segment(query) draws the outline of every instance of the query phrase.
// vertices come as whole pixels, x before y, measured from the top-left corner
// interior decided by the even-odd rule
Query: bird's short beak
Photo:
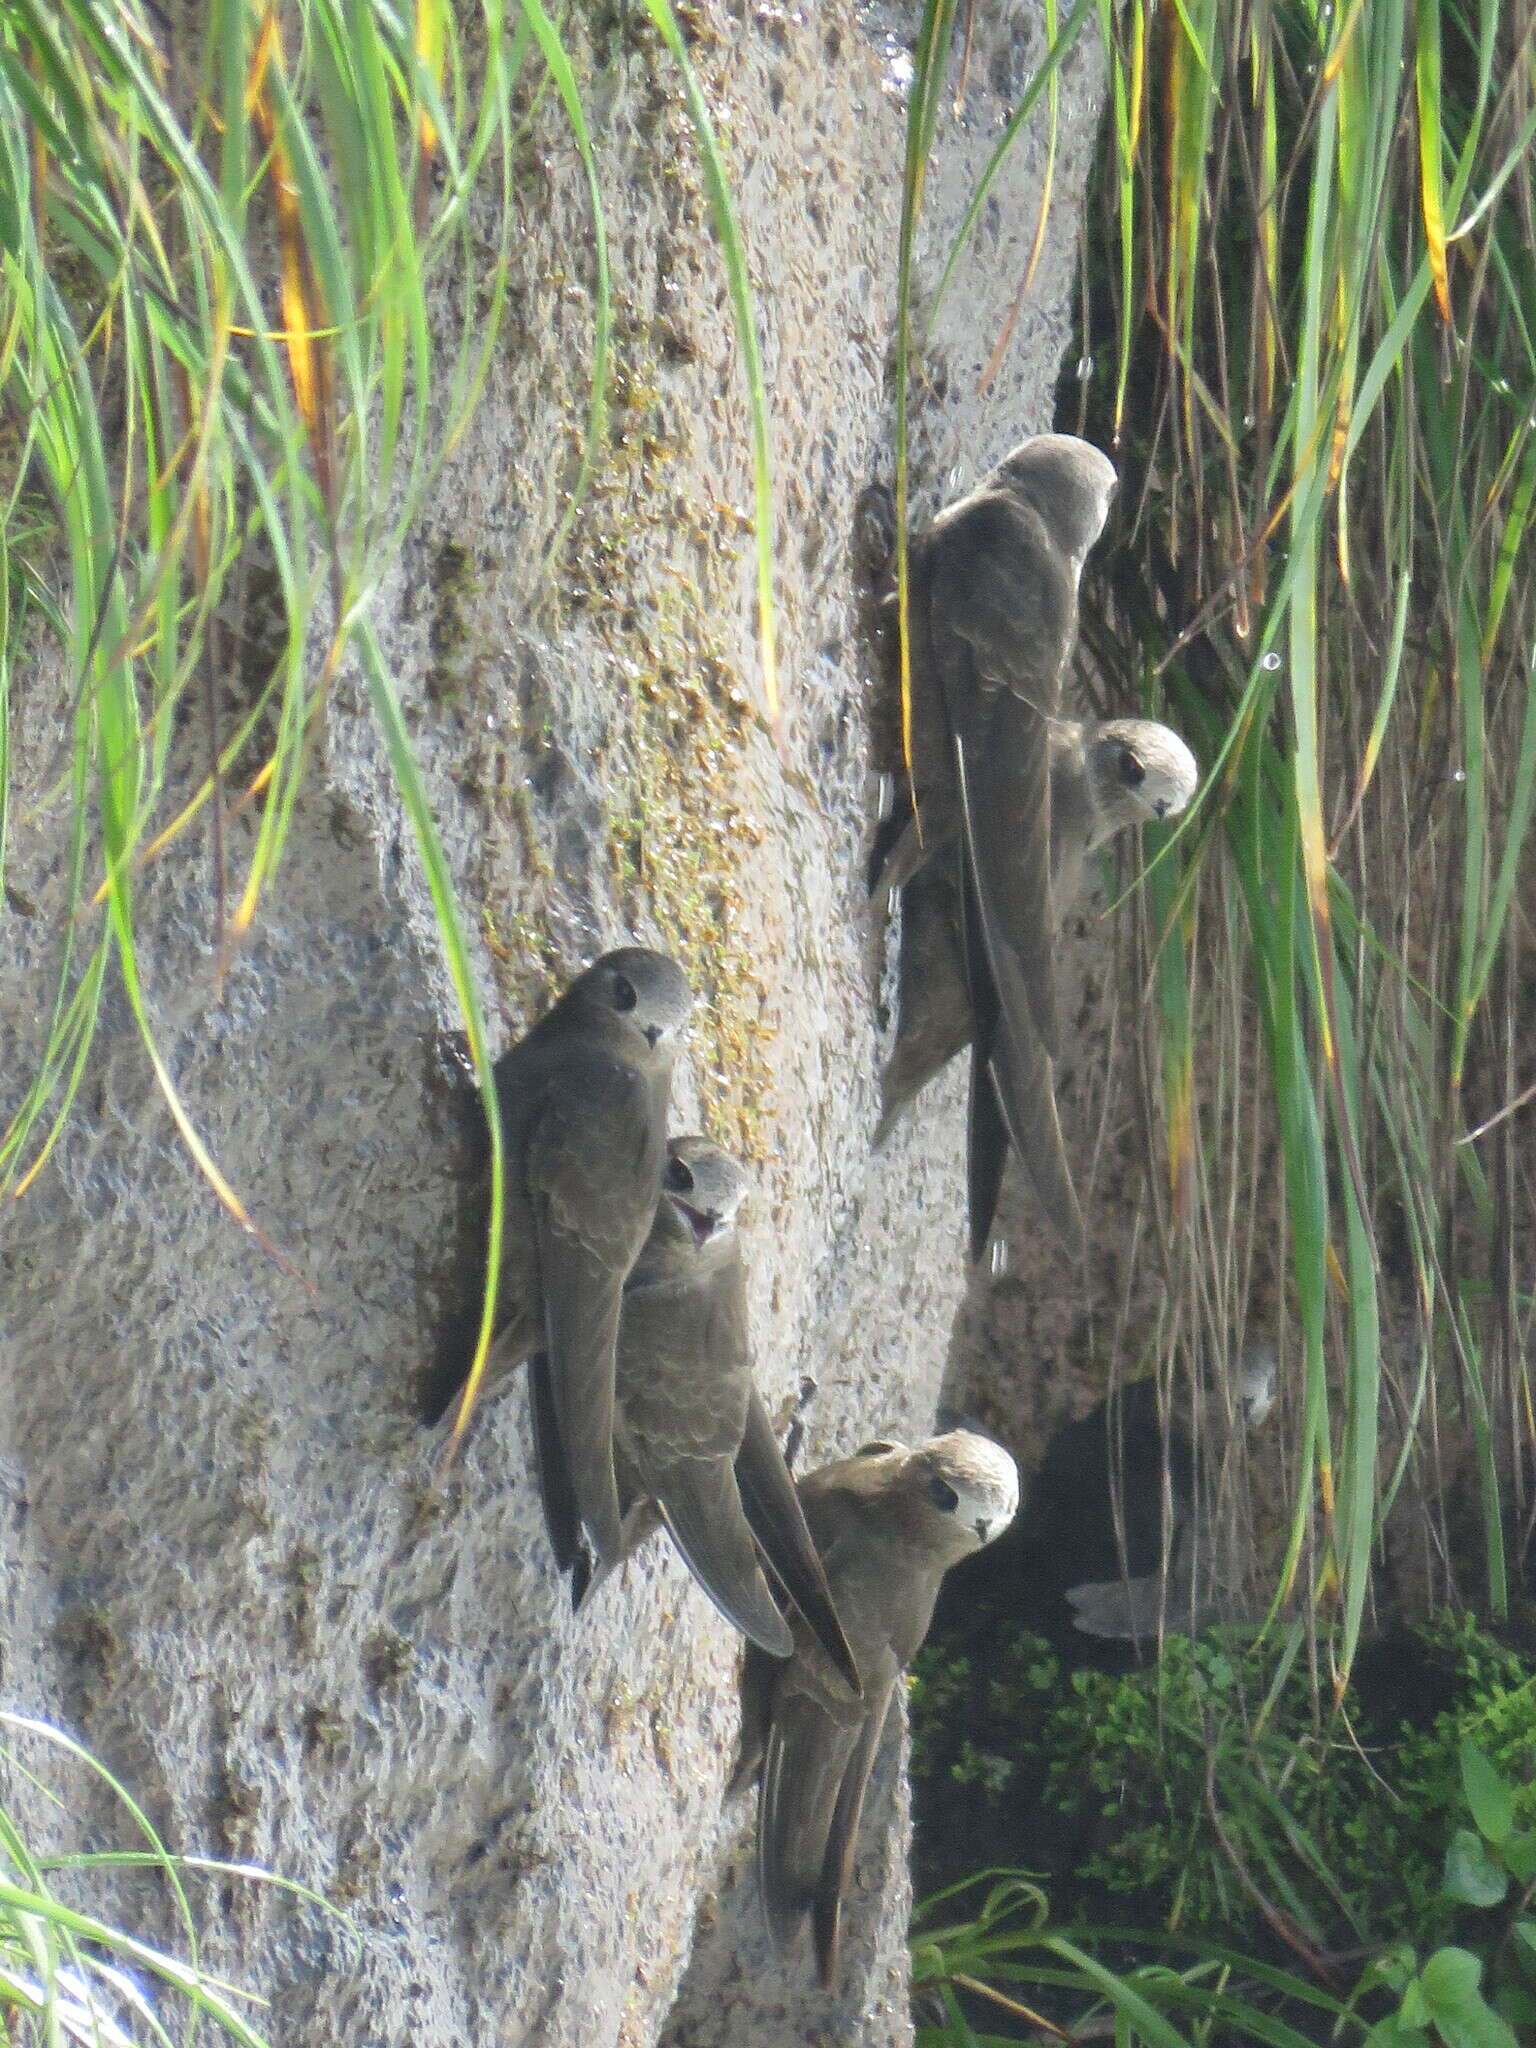
[[[1165,800],[1159,800],[1154,807],[1156,816],[1160,821],[1165,817],[1167,809],[1167,804]]]
[[[675,1195],[668,1195],[675,1210],[687,1224],[692,1233],[696,1246],[701,1246],[713,1236],[719,1219],[712,1213],[695,1208]]]
[[[651,1048],[655,1048],[662,1034],[661,1027],[653,1025],[645,1028],[644,1034]]]
[[[990,1522],[984,1518],[979,1518],[974,1525],[979,1539],[983,1545],[989,1540]]]

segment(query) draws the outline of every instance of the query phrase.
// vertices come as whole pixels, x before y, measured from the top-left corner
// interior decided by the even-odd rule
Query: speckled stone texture
[[[279,883],[218,992],[207,846],[189,834],[140,883],[144,975],[162,1048],[193,1120],[292,1276],[217,1206],[176,1135],[116,986],[73,1122],[0,1238],[5,1377],[0,1401],[5,1700],[65,1722],[121,1773],[176,1844],[262,1863],[326,1890],[352,1914],[358,1941],[269,1890],[210,1894],[208,1963],[263,1992],[283,2048],[581,2048],[906,2042],[904,1797],[893,1723],[867,1812],[837,1997],[767,1955],[747,1852],[751,1802],[729,1801],[738,1642],[658,1541],[573,1618],[541,1537],[521,1387],[488,1404],[446,1489],[429,1496],[439,1446],[414,1419],[421,1377],[475,1289],[472,1123],[443,1038],[455,1020],[409,835],[357,680],[338,678]],[[508,328],[477,416],[374,608],[505,1041],[585,958],[626,935],[675,947],[701,990],[699,1023],[676,1089],[678,1128],[704,1126],[754,1159],[753,1300],[762,1383],[783,1416],[799,1400],[808,1463],[932,1424],[962,1292],[962,1074],[946,1076],[883,1154],[872,1155],[880,985],[891,955],[871,933],[861,877],[876,800],[868,724],[878,685],[859,622],[853,510],[862,486],[891,472],[894,280],[905,113],[901,57],[920,10],[690,8],[692,53],[726,145],[754,277],[773,412],[783,733],[779,748],[746,708],[758,701],[746,417],[727,300],[675,74],[632,8],[578,51],[598,144],[619,301],[611,444],[556,571],[542,570],[579,450],[591,325],[589,227],[577,154],[548,94],[523,156]],[[1058,157],[1042,256],[1002,364],[984,395],[976,387],[1030,260],[1047,146],[1045,106],[1010,158],[924,346],[914,398],[914,510],[925,515],[1051,416],[1101,79],[1091,40],[1062,67]],[[8,1103],[31,1071],[56,962],[66,843],[54,758],[71,689],[44,656],[21,678],[14,736],[19,787],[0,973],[0,1066]],[[919,292],[932,291],[968,196],[1045,45],[1039,6],[979,4],[960,112],[946,99],[919,247]],[[229,825],[233,862],[252,844],[249,816]]]

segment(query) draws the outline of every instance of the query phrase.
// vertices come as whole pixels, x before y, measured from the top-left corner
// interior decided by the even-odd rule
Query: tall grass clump
[[[480,400],[503,324],[510,248],[526,230],[515,152],[541,101],[557,105],[590,199],[593,320],[588,418],[550,557],[558,550],[603,446],[613,292],[595,144],[569,33],[539,0],[417,0],[401,9],[377,0],[211,0],[184,31],[148,0],[20,0],[0,18],[0,384],[8,420],[0,450],[0,864],[11,792],[8,712],[15,655],[27,631],[52,636],[69,682],[65,730],[46,798],[65,818],[70,873],[43,1051],[0,1135],[0,1191],[24,1194],[65,1127],[89,1055],[109,974],[119,978],[163,1095],[196,1162],[231,1213],[267,1243],[185,1112],[157,1031],[137,912],[140,870],[193,825],[207,834],[220,962],[251,927],[277,872],[331,681],[345,662],[360,672],[414,833],[478,1076],[488,1083],[488,1046],[462,918],[372,609],[381,583]],[[663,61],[679,72],[719,236],[741,344],[757,489],[758,584],[766,713],[776,717],[767,421],[749,284],[721,151],[670,0],[645,0]],[[279,626],[234,715],[222,710],[231,593],[256,563]],[[180,733],[195,731],[202,764],[192,795],[169,773]],[[225,826],[236,811],[255,822],[238,868]],[[495,1277],[501,1216],[498,1130],[489,1269]]]
[[[1530,1520],[1533,1434],[1528,1365],[1532,1305],[1531,990],[1520,939],[1531,900],[1527,848],[1536,758],[1536,594],[1527,542],[1536,472],[1533,20],[1515,6],[1201,4],[1160,8],[1135,0],[1097,11],[1108,85],[1105,129],[1087,211],[1081,360],[1057,419],[1112,450],[1123,477],[1118,513],[1085,586],[1085,639],[1111,700],[1162,710],[1188,732],[1209,772],[1202,800],[1175,835],[1160,832],[1137,912],[1142,976],[1156,1021],[1143,1070],[1160,1115],[1166,1171],[1152,1179],[1147,1233],[1169,1282],[1161,1352],[1235,1357],[1245,1316],[1279,1317],[1298,1362],[1278,1599],[1299,1589],[1324,1624],[1323,1660],[1342,1688],[1374,1599],[1382,1529],[1395,1501],[1417,1501],[1412,1600],[1508,1613]],[[931,0],[917,48],[907,186],[912,218],[954,54],[954,7]],[[961,226],[964,240],[1001,157],[1089,24],[1085,8],[1050,10],[1048,53]],[[900,268],[902,341],[921,330],[907,261]]]
[[[1169,1115],[1171,1174],[1159,1222],[1184,1326],[1232,1312],[1208,1275],[1243,1269],[1275,1219],[1264,1164],[1277,1144],[1283,1185],[1284,1299],[1298,1327],[1305,1388],[1282,1590],[1303,1565],[1327,1616],[1334,1677],[1347,1676],[1368,1608],[1382,1524],[1405,1478],[1427,1503],[1425,1604],[1467,1600],[1500,1618],[1512,1596],[1506,1537],[1528,1514],[1532,1181],[1518,1161],[1519,913],[1536,739],[1536,591],[1523,555],[1536,453],[1536,358],[1530,346],[1531,21],[1491,3],[1466,13],[1427,7],[1134,9],[1109,23],[1114,142],[1101,172],[1116,229],[1088,265],[1089,354],[1107,367],[1084,394],[1084,418],[1124,450],[1127,514],[1101,590],[1100,618],[1132,648],[1125,684],[1166,693],[1216,769],[1207,802],[1188,828],[1188,877],[1148,938],[1173,934],[1199,975],[1191,1015],[1162,1002],[1165,1101],[1193,1104],[1188,1133]],[[1440,1481],[1465,1451],[1473,1499],[1452,1500]],[[1225,1011],[1222,989],[1248,988],[1254,1028]],[[1450,1529],[1463,1506],[1481,1533],[1470,1554]],[[1204,857],[1219,826],[1227,858]]]
[[[1319,1731],[1354,1744],[1350,1679],[1364,1631],[1384,1613],[1471,1609],[1502,1627],[1530,1600],[1535,1433],[1529,1362],[1536,1295],[1529,835],[1536,763],[1536,589],[1529,528],[1536,485],[1536,157],[1536,16],[1509,4],[1147,4],[1097,7],[1107,111],[1086,214],[1079,361],[1060,389],[1057,423],[1111,450],[1123,479],[1116,515],[1084,583],[1088,689],[1179,724],[1208,769],[1201,800],[1175,833],[1157,833],[1134,906],[1135,967],[1152,1022],[1138,1054],[1158,1133],[1137,1235],[1167,1283],[1155,1350],[1189,1376],[1238,1352],[1245,1322],[1280,1326],[1289,1384],[1264,1655],[1311,1676]],[[1511,2042],[1530,2021],[1528,1845],[1522,1840],[1497,1941],[1420,1954],[1405,1905],[1400,1944],[1364,1966],[1270,1972],[1190,1926],[1166,1960],[1108,1971],[1115,1938],[1051,1929],[1038,1892],[999,1872],[939,1934],[914,1934],[915,1971],[940,2001],[932,2044],[987,2041],[978,2012],[1007,2013],[1008,2038],[1055,2038],[1033,1995],[1066,1988],[1085,2034],[1122,2040],[1367,2038],[1377,2048],[1430,2037]],[[912,154],[926,153],[958,64],[953,7],[930,0],[918,49]],[[967,235],[1001,158],[1089,22],[1060,8],[1048,12],[1048,52],[960,230]],[[1255,1693],[1237,1754],[1252,1758],[1276,1709],[1279,1682]],[[1223,1812],[1238,1783],[1209,1748],[1205,1796]],[[914,352],[930,310],[904,291],[902,337]],[[1448,1850],[1446,1895],[1476,1904]],[[921,206],[921,165],[908,173],[909,212]]]

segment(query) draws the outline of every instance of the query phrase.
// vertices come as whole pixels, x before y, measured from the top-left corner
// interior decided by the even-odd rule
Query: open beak
[[[702,1246],[714,1233],[718,1220],[713,1214],[693,1207],[675,1195],[669,1194],[668,1198],[679,1215],[687,1224],[692,1233],[696,1246]]]

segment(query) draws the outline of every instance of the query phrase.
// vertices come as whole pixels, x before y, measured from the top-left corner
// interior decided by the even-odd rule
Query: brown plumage
[[[912,1448],[877,1442],[798,1481],[800,1498],[863,1682],[863,1698],[851,1699],[807,1629],[796,1621],[794,1656],[782,1663],[750,1652],[744,1676],[744,1729],[738,1785],[759,1776],[758,1873],[768,1927],[778,1953],[787,1953],[805,1917],[811,1919],[820,1979],[832,1983],[838,1960],[841,1902],[851,1873],[865,1788],[898,1678],[924,1640],[944,1570],[1003,1531],[1018,1507],[1018,1477],[1013,1461],[997,1444],[959,1430]]]
[[[651,1229],[661,1185],[671,1076],[692,1000],[677,963],[647,948],[626,948],[605,955],[578,977],[550,1011],[497,1063],[495,1079],[507,1160],[507,1213],[500,1287],[503,1321],[490,1367],[496,1377],[533,1356],[547,1411],[535,1419],[541,1457],[549,1455],[552,1432],[576,1512],[600,1558],[617,1557],[623,1538],[612,1452],[615,1356],[622,1290]],[[437,1412],[445,1410],[456,1389],[438,1389]]]
[[[1132,817],[1180,809],[1194,791],[1193,762],[1175,735],[1165,734],[1180,757],[1165,791],[1134,746],[1060,719],[1062,689],[1076,632],[1078,586],[1084,559],[1100,533],[1115,486],[1114,468],[1098,450],[1072,436],[1042,435],[1020,444],[974,491],[948,507],[912,542],[909,554],[913,759],[917,812],[888,820],[876,858],[876,886],[906,889],[939,861],[950,865],[973,1060],[969,1172],[972,1257],[986,1249],[1007,1146],[1017,1149],[1063,1242],[1080,1256],[1084,1232],[1056,1117],[1051,1064],[1062,1048],[1053,967],[1058,894],[1075,893],[1085,851]],[[901,1102],[887,1095],[887,1122]]]
[[[786,1593],[849,1688],[857,1690],[857,1672],[788,1468],[753,1380],[746,1282],[737,1217],[749,1187],[744,1169],[705,1138],[671,1137],[662,1192],[650,1234],[625,1288],[618,1338],[615,1407],[615,1459],[624,1516],[620,1556],[629,1555],[662,1520],[698,1583],[728,1619],[762,1650],[780,1658],[791,1654],[795,1637],[764,1572]],[[557,1433],[540,1466],[548,1521],[558,1557],[578,1565],[578,1593],[585,1599],[571,1491],[559,1468]]]

